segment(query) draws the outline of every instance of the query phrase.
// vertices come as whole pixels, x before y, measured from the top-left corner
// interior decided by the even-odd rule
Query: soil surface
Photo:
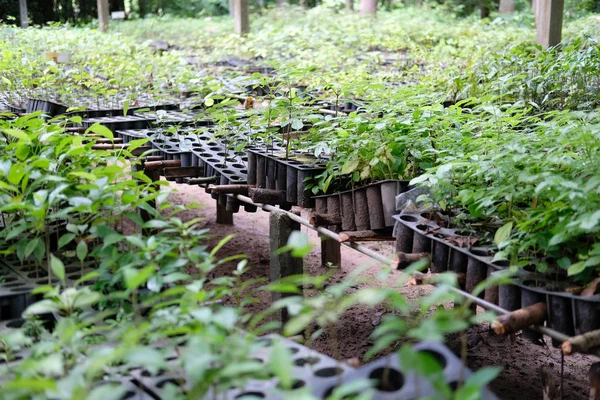
[[[490,389],[501,399],[542,399],[541,367],[545,367],[557,385],[561,382],[561,352],[552,346],[548,338],[543,345],[535,344],[518,335],[512,338],[495,336],[490,332],[487,323],[471,328],[467,333],[468,352],[467,357],[467,366],[474,370],[487,366],[502,366],[502,372],[490,385]],[[200,225],[209,229],[214,236],[211,245],[216,244],[222,238],[231,234],[236,234],[218,253],[222,258],[242,253],[247,254],[249,269],[246,279],[269,278],[269,214],[260,210],[254,213],[247,213],[241,208],[239,213],[234,215],[234,225],[221,225],[216,223],[216,202],[199,187],[170,183],[175,192],[168,199],[175,204],[189,204],[198,203],[204,206],[187,210],[178,215],[185,220],[200,217],[204,218]],[[340,318],[336,331],[337,346],[332,346],[331,333],[326,331],[308,346],[341,361],[350,360],[364,364],[363,356],[371,346],[370,336],[386,310],[361,306],[348,309]],[[314,247],[305,260],[305,271],[314,276],[329,272],[334,273],[327,283],[337,283],[361,267],[359,275],[364,281],[348,289],[352,291],[360,287],[393,287],[397,277],[401,277],[401,272],[395,272],[383,282],[377,277],[382,265],[372,259],[350,248],[342,246],[342,267],[333,269],[321,266],[319,238],[314,231],[302,226],[302,231],[307,234]],[[588,370],[591,364],[600,360],[592,356],[575,355],[565,358],[563,374],[563,400],[589,399]],[[433,290],[432,286],[394,286],[409,300],[425,295]],[[257,296],[258,301],[247,308],[254,313],[266,309],[271,303],[270,295],[260,291]],[[366,246],[386,256],[393,252],[393,242],[375,242]],[[449,337],[446,344],[458,354],[461,340],[455,337]],[[225,273],[235,268],[235,263],[218,268],[215,274]]]

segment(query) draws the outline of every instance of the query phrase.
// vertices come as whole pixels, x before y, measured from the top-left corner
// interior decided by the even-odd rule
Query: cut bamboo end
[[[564,355],[570,355],[574,353],[583,353],[587,352],[592,349],[600,346],[600,329],[595,331],[589,332],[584,334],[572,337],[562,343],[561,348]]]
[[[546,303],[540,302],[533,305],[520,309],[511,312],[500,316],[492,324],[492,328],[497,335],[504,335],[517,332],[530,326],[543,324],[547,317],[547,310]]]
[[[363,231],[351,231],[341,232],[339,235],[339,243],[349,242],[372,241],[392,241],[396,239],[392,237],[385,235],[380,234],[376,232],[369,230]]]

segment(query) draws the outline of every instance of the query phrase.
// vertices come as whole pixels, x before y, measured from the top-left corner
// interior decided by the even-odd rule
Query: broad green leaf
[[[513,224],[512,222],[508,222],[497,230],[494,236],[494,242],[496,245],[500,245],[502,243],[507,241],[510,237]]]
[[[571,276],[576,275],[584,271],[586,267],[586,263],[584,261],[580,261],[569,266],[568,269],[568,276]]]
[[[84,261],[88,253],[88,248],[87,244],[84,239],[81,239],[77,245],[76,250],[76,254],[78,259],[82,262]]]
[[[53,254],[51,254],[51,269],[55,276],[57,276],[60,280],[64,282],[65,276],[65,268],[63,262]]]
[[[293,365],[291,353],[281,340],[276,340],[271,349],[268,365],[270,370],[279,380],[283,388],[290,389],[293,383]]]

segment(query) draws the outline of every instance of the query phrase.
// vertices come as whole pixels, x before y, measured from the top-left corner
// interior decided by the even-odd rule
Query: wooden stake
[[[273,204],[277,205],[286,204],[286,195],[285,191],[269,189],[257,188],[249,188],[248,192],[248,196],[252,199],[253,202],[263,204]]]
[[[562,344],[561,348],[564,355],[570,355],[577,352],[584,353],[588,351],[593,348],[600,346],[600,330],[589,332],[578,336],[572,337],[567,340]]]
[[[325,236],[319,235],[321,242],[321,265],[324,266],[332,265],[333,266],[341,267],[341,244],[338,242]]]
[[[590,390],[590,400],[600,400],[600,361],[591,365],[588,375],[590,382],[591,389]]]
[[[415,272],[407,283],[408,286],[418,286],[435,282],[435,278],[443,274],[436,273],[426,274],[418,272]],[[466,281],[466,277],[464,273],[456,273],[458,285],[463,285]]]
[[[537,43],[544,48],[555,46],[561,42],[562,27],[562,23],[564,7],[564,0],[537,0],[536,7],[536,19]]]
[[[103,32],[107,32],[109,28],[109,5],[108,0],[97,0],[98,16],[100,30]]]
[[[360,14],[363,15],[375,15],[377,10],[377,0],[360,0]]]
[[[226,225],[232,225],[234,224],[233,217],[233,212],[229,211],[226,210],[226,206],[221,204],[220,205],[217,201],[216,216],[216,222],[217,224]]]
[[[203,170],[199,167],[170,167],[164,169],[164,176],[167,178],[175,178],[194,177],[198,177],[203,174]],[[180,161],[178,160],[169,160],[172,161]]]
[[[343,224],[339,215],[328,214],[324,214],[315,212],[312,212],[309,217],[310,224],[316,227],[324,226],[339,225]]]
[[[530,306],[499,316],[492,324],[492,328],[497,335],[505,335],[519,331],[533,325],[541,325],[547,319],[547,310],[546,303],[540,302]]]
[[[28,28],[29,24],[28,23],[28,13],[27,0],[19,0],[20,10],[20,24],[21,28]]]
[[[215,176],[210,176],[212,177],[204,177],[190,178],[184,179],[184,183],[191,185],[213,184],[219,181],[219,177]]]
[[[339,235],[339,243],[349,242],[372,241],[394,241],[395,237],[383,235],[370,230],[365,231],[359,231],[351,232],[353,231],[341,232]]]
[[[206,190],[207,193],[213,193],[218,195],[225,194],[236,194],[246,196],[248,196],[249,190],[253,186],[242,184],[234,184],[232,185],[221,185],[217,186],[211,185]]]
[[[249,11],[248,0],[233,0],[234,8],[235,32],[241,35],[246,35],[249,31]]]

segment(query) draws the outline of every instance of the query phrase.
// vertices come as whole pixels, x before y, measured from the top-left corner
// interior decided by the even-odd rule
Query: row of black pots
[[[40,299],[40,296],[31,295],[31,291],[37,287],[50,284],[55,286],[59,281],[55,276],[48,280],[48,273],[47,268],[38,266],[34,263],[30,261],[22,263],[15,259],[5,259],[0,265],[0,275],[2,278],[0,282],[0,321],[19,318],[23,312],[27,307]],[[85,274],[93,271],[87,264],[83,268],[79,265],[73,264],[69,264],[65,266],[65,281],[68,286],[73,286],[76,281],[82,277],[82,273]]]
[[[394,216],[397,222],[394,229],[394,235],[396,239],[396,251],[404,253],[430,253],[432,257],[430,270],[434,273],[440,273],[449,271],[465,275],[465,281],[461,288],[471,294],[476,286],[487,278],[495,271],[508,266],[503,262],[492,262],[493,258],[486,247],[472,247],[469,243],[464,247],[457,245],[459,236],[455,230],[443,228],[427,218],[419,214],[403,214]],[[487,288],[480,296],[493,304],[498,304],[498,287]]]
[[[600,293],[587,297],[563,290],[566,286],[538,275],[522,271],[514,278],[512,284],[486,289],[484,296],[485,300],[498,305],[507,310],[511,311],[540,302],[545,302],[547,306],[547,326],[560,332],[571,336],[600,329]],[[455,230],[442,228],[425,216],[417,214],[405,214],[396,216],[397,222],[395,229],[397,252],[414,253],[428,252],[432,254],[431,272],[440,272],[451,271],[465,274],[466,280],[463,290],[470,292],[480,283],[497,270],[508,268],[509,263],[505,261],[493,261],[493,254],[489,249],[482,247],[459,247],[452,238],[458,237]]]
[[[326,214],[339,217],[341,221],[341,230],[346,231],[381,230],[393,227],[395,222],[393,216],[395,212],[395,197],[409,189],[409,181],[393,180],[384,180],[355,189],[327,195],[315,196],[315,212],[322,214]]]
[[[67,115],[72,116],[79,116],[83,118],[97,118],[119,116],[129,115],[133,115],[140,110],[145,110],[154,111],[163,110],[176,111],[180,109],[180,104],[164,104],[162,105],[158,105],[144,106],[134,107],[128,108],[126,114],[124,109],[114,109],[110,108],[102,109],[89,109],[81,111],[75,111],[67,113]]]
[[[286,195],[286,201],[290,204],[306,208],[311,208],[313,204],[312,192],[309,188],[310,180],[323,172],[326,167],[322,160],[307,154],[291,152],[286,159],[284,149],[265,150],[261,148],[252,148],[247,151],[248,163],[248,184],[261,188],[285,191]]]
[[[46,100],[32,99],[28,99],[25,112],[30,113],[41,111],[45,114],[51,116],[56,116],[64,114],[67,110],[67,106]]]

